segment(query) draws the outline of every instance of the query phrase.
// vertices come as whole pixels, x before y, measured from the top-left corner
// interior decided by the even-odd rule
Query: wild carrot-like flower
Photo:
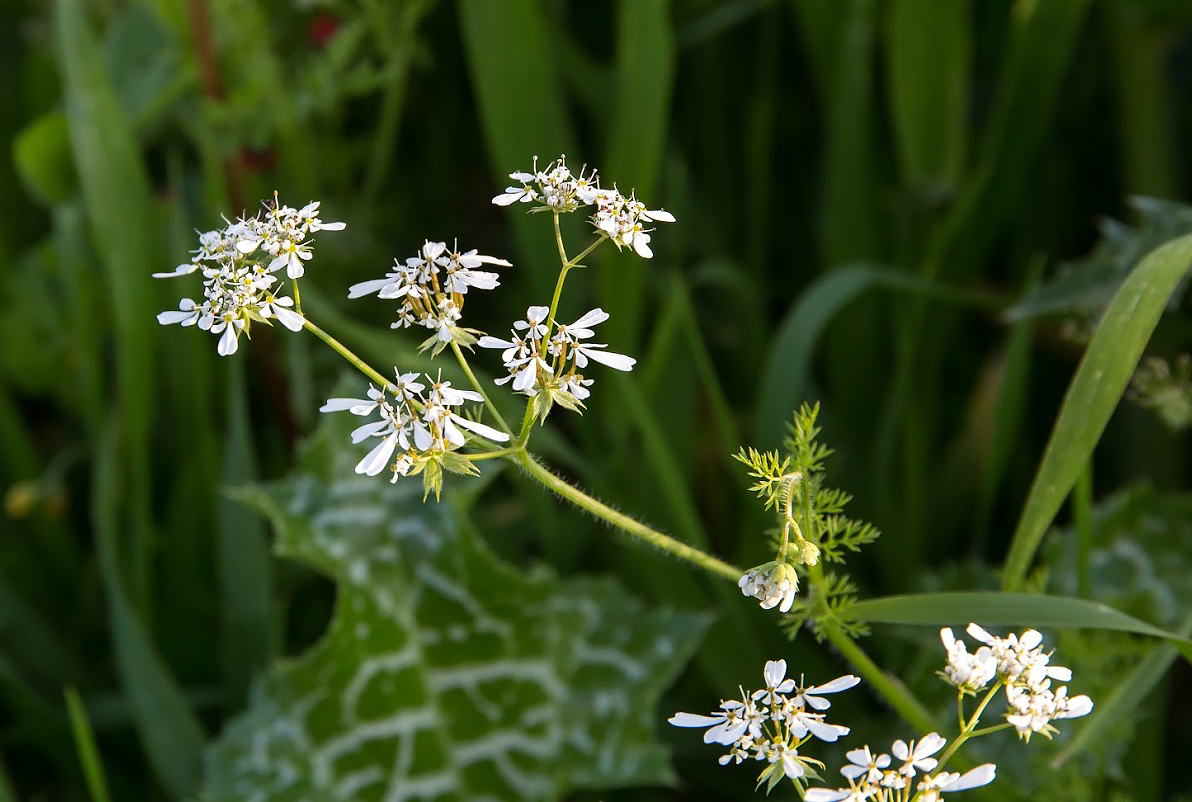
[[[1005,717],[1023,740],[1028,740],[1033,733],[1040,733],[1049,738],[1057,731],[1050,722],[1057,719],[1074,718],[1088,714],[1093,706],[1091,699],[1084,695],[1070,697],[1066,685],[1052,690],[1052,681],[1067,682],[1073,677],[1070,668],[1050,664],[1050,654],[1041,650],[1042,634],[1030,628],[1019,635],[1011,634],[1004,638],[993,636],[975,623],[970,623],[967,629],[968,634],[983,644],[974,655],[969,655],[962,642],[955,640],[949,628],[941,629],[941,638],[948,653],[948,664],[941,676],[964,692],[973,692],[984,687],[995,678],[1003,684],[1008,708]]]
[[[457,245],[449,250],[445,242],[426,241],[417,255],[406,259],[404,263],[395,262],[394,268],[382,278],[358,283],[349,288],[349,299],[374,294],[383,299],[400,299],[397,318],[390,328],[403,328],[419,324],[436,333],[423,344],[423,348],[433,347],[436,354],[453,341],[466,346],[474,345],[476,330],[458,327],[466,297],[470,289],[491,290],[499,285],[498,273],[478,269],[484,265],[511,266],[506,260],[478,254],[476,249],[460,252]]]
[[[803,687],[787,676],[786,660],[768,661],[764,670],[765,687],[753,692],[742,691],[742,699],[722,701],[720,710],[708,716],[679,712],[668,720],[673,726],[707,728],[703,741],[729,747],[729,752],[719,759],[720,764],[740,763],[747,759],[766,762],[770,765],[759,775],[759,785],[765,782],[770,790],[784,777],[800,782],[812,768],[824,765],[819,761],[800,754],[798,749],[813,738],[831,742],[848,733],[850,728],[826,723],[824,712],[831,704],[820,695],[837,692],[856,686],[860,679],[849,674],[820,686]]]
[[[344,223],[324,223],[317,217],[319,202],[315,201],[298,210],[280,204],[274,197],[274,203],[266,203],[256,216],[237,220],[222,229],[199,233],[199,246],[192,260],[168,272],[153,273],[154,278],[180,277],[199,271],[203,277],[203,301],[183,297],[178,309],[160,313],[157,318],[161,324],[193,325],[220,336],[216,352],[224,356],[237,352],[239,334],[248,332],[253,321],[269,323],[274,318],[292,331],[301,331],[305,320],[294,308],[294,300],[279,293],[277,273],[284,267],[289,278],[296,280],[304,274],[305,263],[312,258],[311,242],[306,236],[319,230],[343,230]]]
[[[507,187],[505,192],[494,197],[492,203],[505,207],[515,203],[539,203],[532,211],[572,212],[584,207],[596,207],[590,218],[597,233],[611,240],[618,248],[631,247],[641,258],[651,258],[653,254],[649,244],[652,223],[676,221],[672,214],[663,210],[650,210],[632,194],[627,198],[615,188],[601,189],[596,171],[587,172],[585,166],[577,176],[567,167],[565,156],[561,156],[540,171],[535,156],[532,172],[517,171],[509,175],[519,184]]]
[[[781,613],[789,612],[793,604],[798,588],[798,576],[793,566],[782,560],[768,562],[747,571],[738,581],[738,585],[744,595],[759,599],[762,609],[771,609],[777,606]]]
[[[465,430],[493,442],[506,442],[510,437],[505,433],[460,415],[453,410],[468,401],[483,401],[483,396],[473,391],[454,388],[450,383],[414,373],[397,375],[395,382],[380,388],[370,385],[367,398],[331,398],[320,408],[320,412],[348,411],[363,418],[378,415],[379,419],[362,425],[351,433],[352,443],[360,443],[375,437],[380,440],[355,467],[356,473],[374,476],[387,469],[392,473],[391,481],[396,482],[398,477],[423,472],[428,462],[442,463],[452,452],[466,444]]]
[[[931,775],[938,764],[934,756],[947,741],[936,733],[930,733],[916,742],[895,741],[889,754],[873,754],[868,746],[848,752],[846,756],[849,763],[839,770],[848,782],[848,787],[832,789],[819,787],[807,788],[804,797],[805,802],[899,802],[910,798],[910,788],[914,787],[918,794],[914,798],[920,802],[939,802],[944,794],[986,785],[994,779],[997,768],[992,764],[984,764],[964,774],[942,771]],[[894,759],[901,761],[901,765],[891,769]],[[917,775],[920,779],[912,786]]]
[[[532,306],[527,309],[526,319],[514,322],[509,340],[485,335],[476,343],[483,348],[502,349],[502,362],[510,374],[496,381],[498,385],[512,382],[513,391],[532,396],[546,394],[555,402],[576,410],[582,407],[582,400],[588,398],[593,380],[580,373],[591,361],[622,371],[630,371],[637,362],[633,358],[606,350],[607,344],[586,342],[596,335],[591,327],[607,320],[610,316],[599,308],[591,310],[572,323],[557,325],[555,333],[546,340],[552,321],[547,321],[549,310],[544,306]]]

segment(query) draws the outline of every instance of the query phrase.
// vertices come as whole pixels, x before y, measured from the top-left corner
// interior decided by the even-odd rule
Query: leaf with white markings
[[[447,504],[421,504],[418,482],[387,483],[351,472],[358,456],[336,424],[326,424],[289,479],[241,494],[270,517],[278,531],[278,550],[331,575],[339,585],[336,609],[324,639],[300,658],[279,664],[256,686],[250,706],[208,750],[204,801],[251,800],[555,799],[575,789],[670,783],[674,779],[663,748],[655,739],[657,698],[692,653],[708,621],[701,615],[644,609],[613,582],[561,580],[544,571],[524,573],[498,560],[478,538],[455,522]]]

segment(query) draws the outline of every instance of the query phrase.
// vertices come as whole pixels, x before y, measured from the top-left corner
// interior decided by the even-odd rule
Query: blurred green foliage
[[[509,172],[564,153],[679,218],[655,237],[651,263],[603,250],[569,285],[562,316],[603,306],[615,350],[639,357],[633,374],[608,378],[582,419],[556,414],[535,442],[555,469],[615,506],[743,567],[769,559],[765,516],[731,457],[743,444],[771,449],[799,401],[820,400],[830,483],[854,496],[849,513],[880,527],[884,536],[848,566],[864,598],[925,590],[994,589],[1017,523],[1015,584],[1102,601],[1165,629],[1192,626],[1181,587],[1162,605],[1100,575],[1093,500],[1143,479],[1159,490],[1128,501],[1169,522],[1186,513],[1187,443],[1144,410],[1116,403],[1122,391],[1088,368],[1089,394],[1070,399],[1072,449],[1060,449],[1057,490],[1018,520],[1084,345],[1063,336],[1065,319],[1096,320],[1133,265],[1164,239],[1184,233],[1191,174],[1181,146],[1192,132],[1192,5],[1166,0],[621,0],[593,3],[533,0],[0,0],[1,130],[12,157],[0,161],[0,527],[0,799],[62,799],[190,799],[203,783],[203,750],[246,705],[252,682],[280,655],[301,655],[324,634],[337,595],[324,575],[272,556],[265,520],[223,491],[287,473],[344,364],[309,338],[261,330],[234,360],[218,358],[211,338],[154,322],[176,299],[150,272],[173,269],[202,231],[278,192],[287,204],[322,200],[324,219],[348,221],[346,233],[324,239],[302,292],[310,316],[374,362],[418,370],[417,338],[390,333],[383,304],[347,304],[346,289],[437,238],[514,261],[488,302],[470,304],[468,325],[495,333],[550,293],[554,259],[548,220],[489,205]],[[663,726],[671,711],[710,709],[780,655],[811,680],[845,672],[839,656],[802,635],[793,642],[730,585],[628,543],[506,470],[474,484],[450,480],[445,498],[502,560],[522,568],[544,563],[565,582],[610,575],[643,605],[716,614],[690,665],[652,715],[673,756],[679,790],[639,787],[599,798],[740,798],[753,773],[719,768],[708,748]],[[1070,799],[1168,799],[1191,788],[1188,682],[1173,648],[1097,635],[1138,695],[1117,703],[1116,717],[1087,736],[1082,779]],[[1188,348],[1180,255],[1170,251],[1159,272],[1174,300],[1155,332],[1124,305],[1098,351],[1125,384],[1136,347],[1166,358]],[[865,648],[931,702],[945,702],[934,629],[875,626]],[[839,714],[863,738],[907,737],[904,724],[862,694]],[[1077,546],[1034,551],[1073,482]],[[1148,307],[1156,319],[1169,296],[1154,289]],[[1170,539],[1190,549],[1186,526],[1170,525]],[[1137,539],[1160,581],[1162,558]]]

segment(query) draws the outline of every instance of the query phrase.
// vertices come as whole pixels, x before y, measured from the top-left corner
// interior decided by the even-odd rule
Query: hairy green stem
[[[350,363],[368,377],[379,384],[383,388],[391,382],[366,363],[349,349],[329,334],[308,319],[304,319],[304,327],[321,339]]]
[[[923,704],[898,680],[885,673],[861,648],[855,641],[844,632],[834,627],[821,628],[828,640],[849,662],[862,678],[866,680],[907,722],[924,733],[939,730],[933,717]]]
[[[608,522],[621,530],[679,558],[692,563],[708,571],[736,582],[742,574],[741,570],[619,512],[581,491],[555,475],[524,450],[509,456],[534,479],[562,498]]]

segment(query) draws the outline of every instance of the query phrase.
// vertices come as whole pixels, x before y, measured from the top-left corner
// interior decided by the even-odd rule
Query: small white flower
[[[917,741],[912,741],[909,745],[901,740],[894,741],[891,751],[894,758],[903,762],[899,768],[898,773],[907,777],[913,777],[918,772],[925,773],[933,770],[939,762],[932,756],[944,746],[947,741],[936,733],[931,733]]]
[[[945,627],[940,630],[940,637],[947,653],[947,664],[944,671],[945,679],[950,683],[967,692],[974,692],[985,687],[997,673],[998,663],[992,651],[986,646],[981,647],[975,654],[969,654],[963,641],[954,638],[950,628]]]
[[[798,589],[798,578],[793,566],[781,561],[774,561],[751,569],[739,579],[738,585],[744,595],[753,597],[758,599],[763,610],[778,607],[780,612],[785,613],[791,609]]]
[[[849,764],[841,768],[840,773],[849,781],[858,780],[866,784],[876,784],[881,778],[883,773],[889,766],[891,762],[890,756],[884,753],[874,756],[867,745],[860,749],[851,750],[845,754]]]

